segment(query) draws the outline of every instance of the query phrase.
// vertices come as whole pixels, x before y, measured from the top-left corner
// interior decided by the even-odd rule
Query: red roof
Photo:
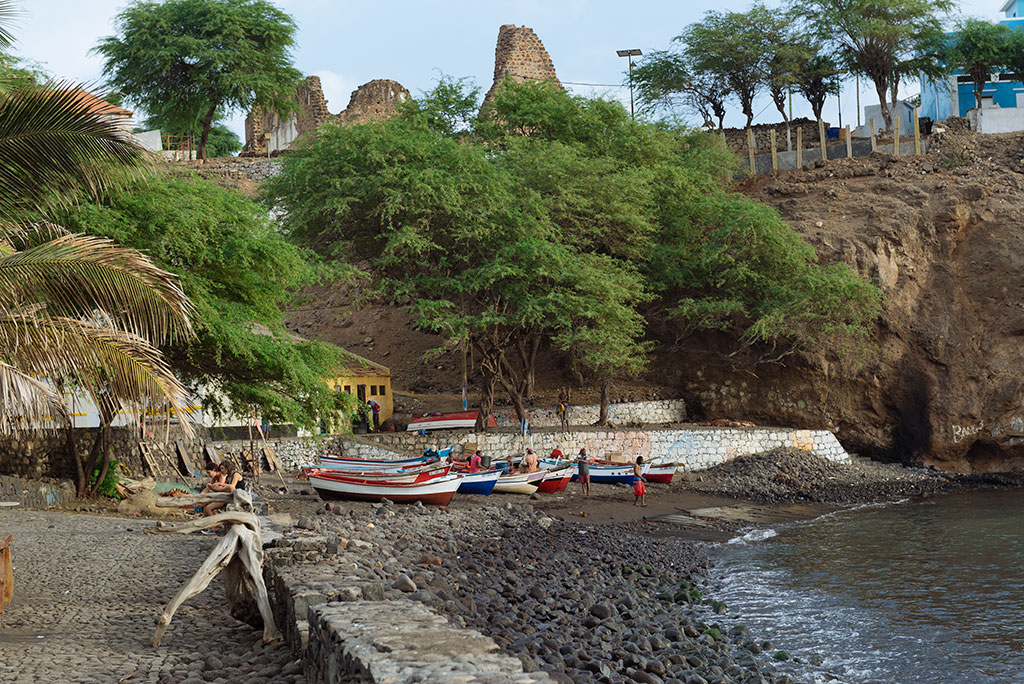
[[[73,89],[71,93],[75,102],[84,104],[87,108],[89,112],[116,115],[131,116],[133,112],[124,108],[114,105],[94,94],[83,89]]]

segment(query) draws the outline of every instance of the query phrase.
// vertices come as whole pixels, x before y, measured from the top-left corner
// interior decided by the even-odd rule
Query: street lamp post
[[[634,108],[633,83],[632,73],[634,64],[632,57],[642,55],[642,51],[639,49],[628,49],[626,50],[617,50],[617,55],[620,57],[624,57],[628,58],[629,68],[630,105],[631,116],[631,120],[635,120]]]

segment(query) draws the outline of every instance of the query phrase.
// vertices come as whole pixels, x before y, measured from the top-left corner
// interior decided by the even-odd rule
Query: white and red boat
[[[348,479],[411,483],[417,483],[449,475],[451,466],[443,464],[435,464],[429,467],[421,468],[414,468],[397,471],[356,471],[331,468],[304,467],[303,472],[308,477],[315,475],[322,475],[338,477]]]
[[[450,503],[463,478],[457,475],[448,475],[431,479],[418,483],[407,483],[348,478],[331,474],[325,471],[309,476],[309,482],[323,499],[342,499],[372,501],[379,501],[386,498],[396,503],[413,503],[418,501],[427,504],[444,506]]]
[[[320,458],[321,462],[319,467],[324,468],[359,471],[383,470],[396,471],[403,469],[420,467],[435,464],[440,461],[440,456],[423,456],[405,459],[390,460],[386,459],[362,459],[325,455]]]
[[[463,412],[442,413],[438,412],[425,414],[413,414],[406,430],[414,432],[421,430],[425,431],[464,428],[472,428],[476,426],[480,411],[461,411]],[[493,415],[488,420],[488,427],[497,427],[497,423]]]
[[[647,481],[665,484],[671,483],[676,470],[676,463],[652,462],[645,476]]]
[[[564,490],[568,485],[576,468],[569,466],[565,466],[560,468],[549,470],[544,470],[545,476],[538,485],[538,491],[544,493],[553,493]]]

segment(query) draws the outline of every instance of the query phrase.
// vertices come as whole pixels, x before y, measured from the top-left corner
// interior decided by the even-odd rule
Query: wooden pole
[[[727,144],[726,137],[724,131],[720,131],[719,133],[723,147],[723,148],[727,148]]]
[[[803,168],[802,157],[802,151],[803,147],[802,138],[802,127],[797,127],[796,150],[796,168]]]
[[[861,120],[860,101],[860,97],[859,74],[855,75],[856,91],[856,98],[857,120],[857,127],[859,128],[861,125]]]
[[[755,158],[754,137],[752,129],[748,127],[747,132],[748,152],[750,171],[751,175],[756,174]]]
[[[900,120],[898,116],[894,116],[893,119],[894,130],[893,155],[898,157],[900,153],[899,147],[900,135]]]
[[[773,127],[770,131],[771,157],[772,159],[772,170],[777,172],[778,166],[776,144],[776,131]]]
[[[921,153],[920,129],[919,126],[918,111],[915,107],[914,114],[914,133],[915,151],[915,155],[920,155]]]
[[[827,161],[827,154],[825,138],[825,133],[824,122],[820,119],[818,120],[819,136],[819,141],[820,145],[821,157],[822,161]]]
[[[847,158],[853,158],[852,149],[852,143],[851,130],[849,124],[845,127]]]
[[[871,152],[877,152],[876,138],[875,125],[873,118],[869,120],[870,128],[870,134]]]

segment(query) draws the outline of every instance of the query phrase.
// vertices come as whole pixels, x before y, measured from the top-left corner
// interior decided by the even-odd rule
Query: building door
[[[358,399],[362,402],[366,402],[366,385],[361,384],[357,386],[357,395]]]

